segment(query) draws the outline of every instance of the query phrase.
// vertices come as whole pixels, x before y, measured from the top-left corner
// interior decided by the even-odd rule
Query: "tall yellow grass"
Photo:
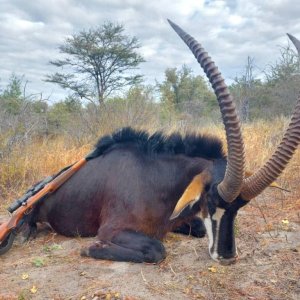
[[[9,156],[0,161],[0,213],[10,203],[25,192],[28,187],[45,177],[58,171],[62,168],[74,162],[84,156],[92,149],[93,145],[87,143],[78,147],[78,141],[73,143],[61,137],[39,140],[25,146],[19,145],[15,146]],[[254,171],[264,163],[269,158],[276,148],[279,143],[288,124],[288,120],[284,118],[279,118],[271,122],[259,121],[243,126],[243,134],[246,147],[247,170]],[[300,152],[299,149],[278,181],[283,187],[294,190],[298,190],[300,196],[299,186],[300,182]],[[224,140],[225,138],[223,127],[218,125],[208,125],[200,130],[202,132],[217,136]],[[172,131],[200,131],[195,127],[181,128],[177,126],[167,129],[168,133]],[[149,126],[148,130],[152,132],[159,128]]]

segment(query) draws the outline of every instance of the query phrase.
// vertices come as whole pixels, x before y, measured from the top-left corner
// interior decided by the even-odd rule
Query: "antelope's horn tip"
[[[169,19],[167,18],[168,23],[173,27],[177,25]]]
[[[294,43],[295,40],[297,40],[292,34],[286,33],[286,34],[290,40]]]
[[[294,36],[288,33],[287,34],[287,35],[294,45],[299,53],[300,53],[300,41]]]
[[[297,38],[291,34],[290,33],[286,33],[289,38],[289,39],[294,40],[292,39],[297,40]]]

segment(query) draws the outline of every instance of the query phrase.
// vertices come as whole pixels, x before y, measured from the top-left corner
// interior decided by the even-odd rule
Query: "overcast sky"
[[[279,56],[279,45],[287,45],[286,31],[300,38],[300,0],[276,0],[268,1],[258,0],[238,1],[166,0],[153,1],[133,0],[90,0],[86,1],[74,0],[0,0],[0,84],[3,88],[13,71],[18,75],[25,75],[28,82],[27,93],[43,92],[43,96],[55,101],[63,97],[65,93],[55,85],[43,82],[45,75],[58,70],[47,62],[51,59],[59,58],[58,46],[62,43],[67,36],[89,28],[98,26],[109,20],[124,25],[126,34],[137,37],[142,45],[140,51],[146,60],[141,66],[140,73],[144,74],[146,82],[154,85],[155,79],[162,81],[164,70],[168,67],[179,67],[184,63],[193,68],[195,74],[202,74],[195,60],[187,48],[167,23],[166,18],[170,19],[196,38],[202,44],[219,67],[227,81],[242,73],[248,55],[254,57],[256,65],[262,70],[267,64],[274,62]]]

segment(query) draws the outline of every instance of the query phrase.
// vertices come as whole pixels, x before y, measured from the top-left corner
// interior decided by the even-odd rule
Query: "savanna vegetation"
[[[186,65],[176,68],[172,66],[165,70],[164,80],[152,86],[146,85],[142,75],[138,73],[139,64],[144,61],[138,50],[140,43],[136,38],[126,35],[123,26],[111,23],[107,23],[96,29],[90,29],[71,36],[59,47],[63,59],[50,62],[60,69],[57,73],[48,75],[45,80],[59,85],[70,93],[66,98],[55,102],[42,98],[42,93],[37,95],[27,94],[28,84],[25,74],[21,76],[12,73],[9,83],[1,86],[0,93],[0,213],[4,215],[5,207],[35,182],[84,156],[92,148],[98,137],[124,126],[146,129],[150,131],[161,130],[166,132],[179,131],[200,131],[216,135],[224,139],[224,134],[216,99],[206,80],[202,76],[196,75]],[[243,133],[246,146],[247,166],[248,171],[257,169],[270,156],[281,139],[297,99],[300,88],[299,55],[288,45],[284,45],[280,48],[277,61],[258,74],[254,58],[245,58],[246,64],[244,73],[237,77],[230,86],[243,126]],[[300,216],[297,211],[300,207],[300,193],[298,185],[300,181],[300,155],[299,150],[278,182],[282,187],[293,192],[288,194],[280,191],[274,191],[266,198],[262,197],[262,202],[256,200],[246,208],[249,217],[259,216],[259,221],[255,224],[245,217],[238,223],[237,234],[245,229],[240,224],[247,225],[247,232],[251,237],[258,233],[269,233],[272,241],[277,230],[293,231],[293,223],[299,229]],[[220,272],[219,285],[211,279],[215,272],[205,266],[211,294],[199,293],[192,287],[182,287],[182,294],[192,299],[223,299],[226,282],[224,271]],[[286,274],[289,287],[282,290],[273,299],[296,299],[297,285],[294,281],[300,274],[286,270]],[[270,299],[268,295],[276,292],[275,285],[260,286],[259,291],[261,297],[250,299]],[[143,284],[158,297],[161,286],[147,280],[141,272]],[[195,280],[197,271],[193,269],[190,274],[185,274],[187,286]],[[242,299],[243,293],[232,287],[231,299]],[[93,294],[83,291],[67,295],[77,298]],[[175,270],[170,269],[177,280],[183,271]],[[251,295],[251,288],[247,285],[242,292]],[[286,266],[290,265],[292,258],[286,254]],[[259,243],[263,244],[263,237],[256,237]],[[172,288],[177,291],[176,287],[166,286],[167,291]],[[293,246],[294,251],[300,252],[299,247]],[[29,290],[24,293],[25,297],[31,294]],[[168,260],[162,268],[168,268]],[[206,298],[212,294],[216,298]]]

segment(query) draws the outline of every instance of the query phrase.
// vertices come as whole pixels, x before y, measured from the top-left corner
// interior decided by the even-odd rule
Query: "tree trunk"
[[[241,121],[244,122],[249,122],[249,97],[245,97],[242,101],[241,108]]]

